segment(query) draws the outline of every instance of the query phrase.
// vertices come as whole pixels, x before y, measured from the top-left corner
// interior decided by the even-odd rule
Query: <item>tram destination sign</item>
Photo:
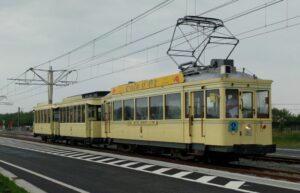
[[[119,94],[136,91],[159,87],[175,84],[182,83],[184,82],[184,75],[181,73],[176,73],[178,74],[167,75],[169,76],[160,77],[155,79],[145,80],[137,82],[126,84],[115,87],[112,88],[111,91],[112,94]]]

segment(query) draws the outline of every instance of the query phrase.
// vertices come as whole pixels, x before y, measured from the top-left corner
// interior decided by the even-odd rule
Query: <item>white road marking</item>
[[[86,155],[82,156],[76,158],[78,159],[83,159],[87,157],[94,156],[90,154],[88,155]]]
[[[70,153],[60,154],[62,156],[66,156],[78,154],[80,152],[74,152]]]
[[[93,161],[93,159],[96,159],[104,157],[105,156],[95,156],[90,158],[84,159],[87,161]]]
[[[24,188],[27,191],[31,193],[46,193],[45,191],[35,186],[34,186],[28,182],[22,179],[16,179],[14,182],[20,187]]]
[[[100,163],[106,161],[108,161],[116,158],[106,158],[104,159],[103,159],[95,161],[96,162]]]
[[[74,157],[84,155],[86,155],[86,153],[79,153],[75,154],[66,156],[67,157]]]
[[[159,169],[154,171],[151,173],[160,174],[167,171],[173,169],[171,168],[161,168]]]
[[[172,176],[172,177],[179,178],[180,178],[189,174],[193,172],[181,171],[183,172],[179,172],[173,175]]]
[[[118,160],[116,161],[110,162],[107,164],[116,164],[127,160]]]
[[[195,181],[203,183],[206,183],[210,181],[215,178],[217,177],[215,176],[203,176],[201,177],[196,180]]]
[[[139,163],[141,162],[130,162],[128,163],[126,163],[119,166],[123,167],[128,167]]]
[[[155,165],[144,165],[136,168],[133,169],[136,170],[143,170],[151,167]]]
[[[242,181],[232,181],[228,182],[225,186],[226,188],[237,189],[238,189],[246,182]]]
[[[83,193],[87,193],[89,192],[82,189],[76,187],[65,183],[49,177],[33,171],[11,163],[5,162],[7,161],[0,160],[1,163],[5,164],[18,169],[26,172],[39,177],[52,182],[65,187],[75,191],[78,192]]]

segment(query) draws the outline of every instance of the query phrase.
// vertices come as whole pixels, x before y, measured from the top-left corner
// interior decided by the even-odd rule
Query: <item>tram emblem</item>
[[[229,129],[228,127],[229,132],[234,133],[236,133],[238,130],[238,122],[236,121],[230,121],[229,124]]]

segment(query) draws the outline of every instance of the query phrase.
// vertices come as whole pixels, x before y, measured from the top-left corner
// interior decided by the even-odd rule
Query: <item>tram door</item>
[[[250,144],[255,144],[256,142],[256,135],[257,129],[255,124],[253,124],[253,121],[251,121],[254,117],[253,95],[253,91],[242,91],[241,94],[241,104],[242,118],[244,119],[248,119],[249,121],[242,124],[240,128],[242,128],[241,143]]]
[[[110,125],[111,109],[111,103],[105,103],[104,108],[104,113],[105,129],[105,134],[108,135],[106,134],[110,133]]]
[[[202,91],[193,91],[195,92],[191,92],[191,108],[191,115],[192,115],[190,119],[193,119],[189,121],[192,123],[191,127],[197,131],[197,137],[200,137],[202,143],[205,143],[205,131],[204,116],[204,92]]]

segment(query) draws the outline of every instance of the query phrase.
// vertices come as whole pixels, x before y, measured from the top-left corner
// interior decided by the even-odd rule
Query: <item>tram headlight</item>
[[[253,129],[251,124],[246,124],[244,131],[245,131],[245,135],[247,136],[251,136],[252,135],[252,131]]]

